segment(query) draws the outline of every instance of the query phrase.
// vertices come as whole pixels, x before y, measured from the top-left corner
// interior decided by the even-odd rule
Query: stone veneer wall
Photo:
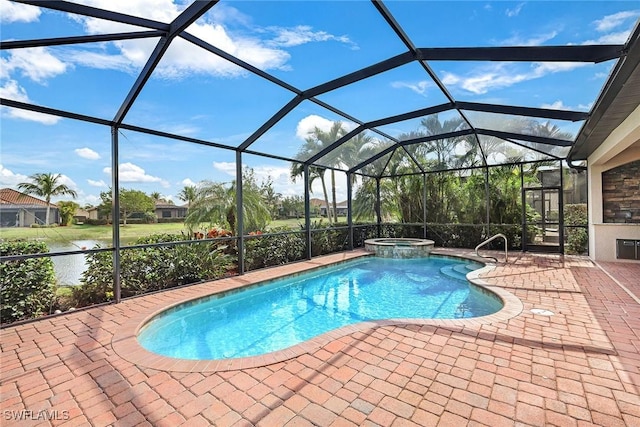
[[[603,223],[640,223],[640,159],[612,169],[602,173]],[[631,212],[631,218],[627,218],[628,212]]]

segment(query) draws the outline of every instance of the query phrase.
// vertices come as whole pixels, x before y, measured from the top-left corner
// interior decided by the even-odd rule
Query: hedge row
[[[55,277],[52,260],[46,257],[21,260],[5,261],[0,264],[0,319],[3,324],[36,317],[50,313],[55,303]],[[44,242],[31,242],[17,241],[0,243],[0,255],[5,256],[24,254],[33,254],[50,252],[47,246]]]

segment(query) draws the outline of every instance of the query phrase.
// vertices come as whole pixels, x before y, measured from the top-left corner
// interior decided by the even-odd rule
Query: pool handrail
[[[479,255],[478,250],[483,246],[498,238],[503,238],[505,242],[505,262],[509,261],[508,260],[508,244],[507,237],[503,234],[502,233],[498,233],[482,242],[478,245],[477,245],[475,249],[475,253],[477,257],[485,258],[489,258],[495,260],[495,262],[498,262],[497,258],[488,256],[483,256]]]

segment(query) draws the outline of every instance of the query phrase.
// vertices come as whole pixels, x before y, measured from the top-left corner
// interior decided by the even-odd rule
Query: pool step
[[[440,269],[441,274],[454,279],[461,280],[466,280],[466,275],[470,270],[467,269],[464,264],[458,264],[454,265],[449,265],[445,266]]]

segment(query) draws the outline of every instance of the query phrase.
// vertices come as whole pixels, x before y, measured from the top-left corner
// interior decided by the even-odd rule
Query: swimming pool
[[[175,358],[198,360],[225,359],[260,355],[287,348],[310,339],[325,332],[363,321],[387,319],[454,319],[482,316],[498,312],[504,305],[499,297],[464,280],[464,273],[483,266],[479,264],[456,259],[433,256],[429,258],[409,259],[395,259],[368,257],[347,262],[259,285],[222,296],[215,295],[182,304],[160,313],[143,326],[137,338],[142,347],[157,354]]]

